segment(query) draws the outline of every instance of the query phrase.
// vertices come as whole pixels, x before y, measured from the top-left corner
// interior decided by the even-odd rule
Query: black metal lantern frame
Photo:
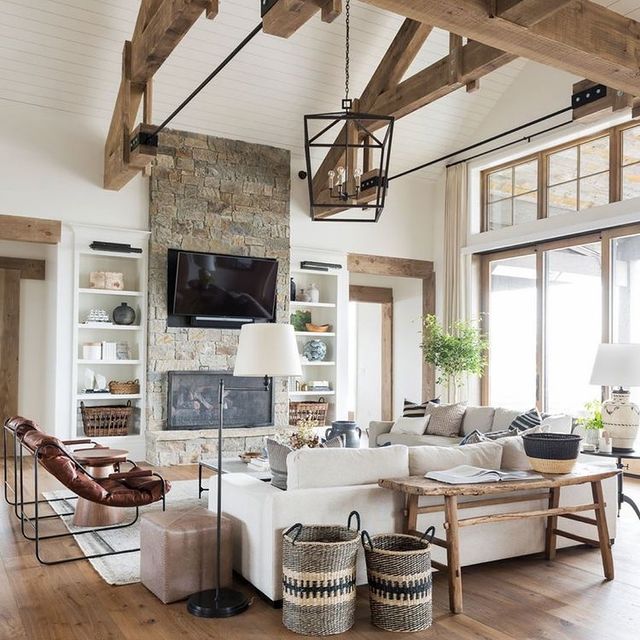
[[[343,104],[345,111],[330,113],[304,115],[305,151],[311,217],[313,221],[340,222],[377,222],[384,207],[388,182],[388,173],[394,122],[394,117],[365,113],[351,112],[348,104]],[[317,176],[316,184],[321,181],[323,188],[314,192],[314,169],[311,156],[313,149],[322,149],[329,153],[334,148],[339,149],[343,165],[330,170],[326,176]],[[357,217],[337,217],[337,213],[348,209],[359,209],[370,214]],[[331,210],[336,210],[336,214],[330,215]]]

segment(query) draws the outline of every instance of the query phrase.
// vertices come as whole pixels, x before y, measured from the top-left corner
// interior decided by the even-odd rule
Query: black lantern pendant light
[[[358,112],[349,96],[349,54],[350,0],[346,0],[345,79],[345,97],[342,101],[342,112],[304,115],[305,147],[311,218],[315,221],[355,222],[377,222],[383,210],[387,188],[387,180],[394,119],[393,117]],[[326,156],[322,158],[321,151],[326,151]]]

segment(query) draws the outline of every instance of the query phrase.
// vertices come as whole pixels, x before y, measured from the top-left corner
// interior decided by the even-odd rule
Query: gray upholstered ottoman
[[[194,593],[215,587],[216,515],[201,506],[185,510],[157,511],[147,513],[142,516],[140,531],[140,570],[141,582],[163,602],[168,603],[183,599]],[[232,578],[231,521],[223,516],[222,527],[221,581],[223,586],[231,585]]]

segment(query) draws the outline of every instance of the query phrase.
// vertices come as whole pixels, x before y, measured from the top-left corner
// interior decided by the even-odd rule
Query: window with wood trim
[[[482,232],[513,226],[538,219],[584,210],[619,200],[640,197],[640,125],[627,123],[597,134],[523,158],[508,164],[482,171]]]

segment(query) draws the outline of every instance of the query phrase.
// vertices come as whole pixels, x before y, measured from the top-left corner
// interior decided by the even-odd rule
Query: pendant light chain
[[[345,100],[349,100],[349,83],[350,49],[350,0],[346,0],[345,19],[346,28],[345,31]]]

